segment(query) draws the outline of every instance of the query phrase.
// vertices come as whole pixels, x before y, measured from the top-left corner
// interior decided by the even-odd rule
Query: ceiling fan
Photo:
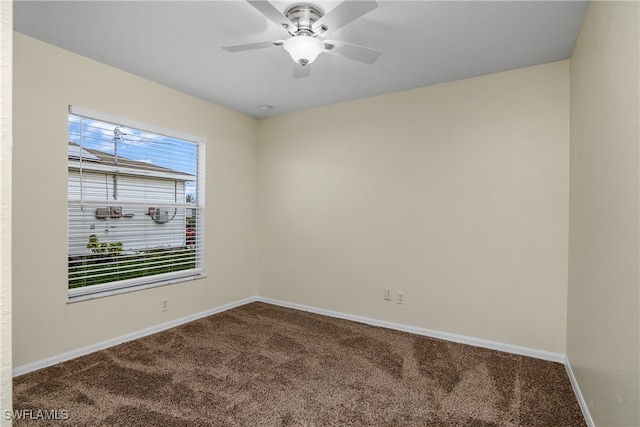
[[[377,0],[344,1],[325,15],[320,8],[307,3],[291,5],[283,15],[270,1],[258,0],[246,0],[254,7],[269,19],[289,33],[289,37],[282,40],[269,41],[222,47],[225,51],[234,52],[282,46],[296,63],[294,70],[294,78],[305,77],[310,74],[310,64],[323,52],[340,55],[349,59],[369,64],[374,63],[382,53],[377,50],[342,41],[320,39],[318,37],[329,31],[335,31],[369,12],[378,6]]]

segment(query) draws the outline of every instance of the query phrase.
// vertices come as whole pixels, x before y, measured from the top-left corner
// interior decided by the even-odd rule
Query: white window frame
[[[199,246],[196,258],[196,268],[187,270],[108,283],[68,289],[68,303],[97,298],[182,282],[200,279],[206,277],[204,265],[205,251],[204,235],[205,199],[205,154],[206,138],[162,127],[125,118],[94,111],[81,107],[69,105],[68,113],[89,119],[116,124],[121,126],[196,143],[197,147],[196,200],[197,214],[196,241]],[[67,205],[71,203],[67,189]],[[67,237],[67,245],[69,245],[69,237]],[[65,146],[69,145],[65,140]],[[67,228],[67,236],[69,236],[69,232]]]

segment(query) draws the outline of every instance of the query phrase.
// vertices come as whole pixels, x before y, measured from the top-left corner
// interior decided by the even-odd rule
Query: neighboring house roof
[[[133,175],[152,176],[169,179],[187,181],[195,180],[195,176],[193,175],[144,162],[132,160],[118,155],[117,162],[114,155],[97,150],[79,146],[72,142],[68,142],[68,149],[69,169],[80,169],[80,158],[82,161],[82,169],[101,172],[113,172],[117,170],[119,173]]]

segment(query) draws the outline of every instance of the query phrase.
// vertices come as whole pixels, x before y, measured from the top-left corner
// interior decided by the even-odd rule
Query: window
[[[204,139],[106,116],[70,106],[68,119],[68,283],[70,300],[83,299],[203,277]]]

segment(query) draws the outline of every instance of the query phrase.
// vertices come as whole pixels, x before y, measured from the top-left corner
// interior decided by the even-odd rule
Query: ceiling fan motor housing
[[[286,17],[296,25],[298,29],[295,35],[299,35],[304,32],[308,35],[315,36],[315,34],[312,27],[314,22],[315,22],[323,16],[323,12],[319,9],[311,5],[302,4],[300,5],[295,5],[289,8],[286,12]]]

